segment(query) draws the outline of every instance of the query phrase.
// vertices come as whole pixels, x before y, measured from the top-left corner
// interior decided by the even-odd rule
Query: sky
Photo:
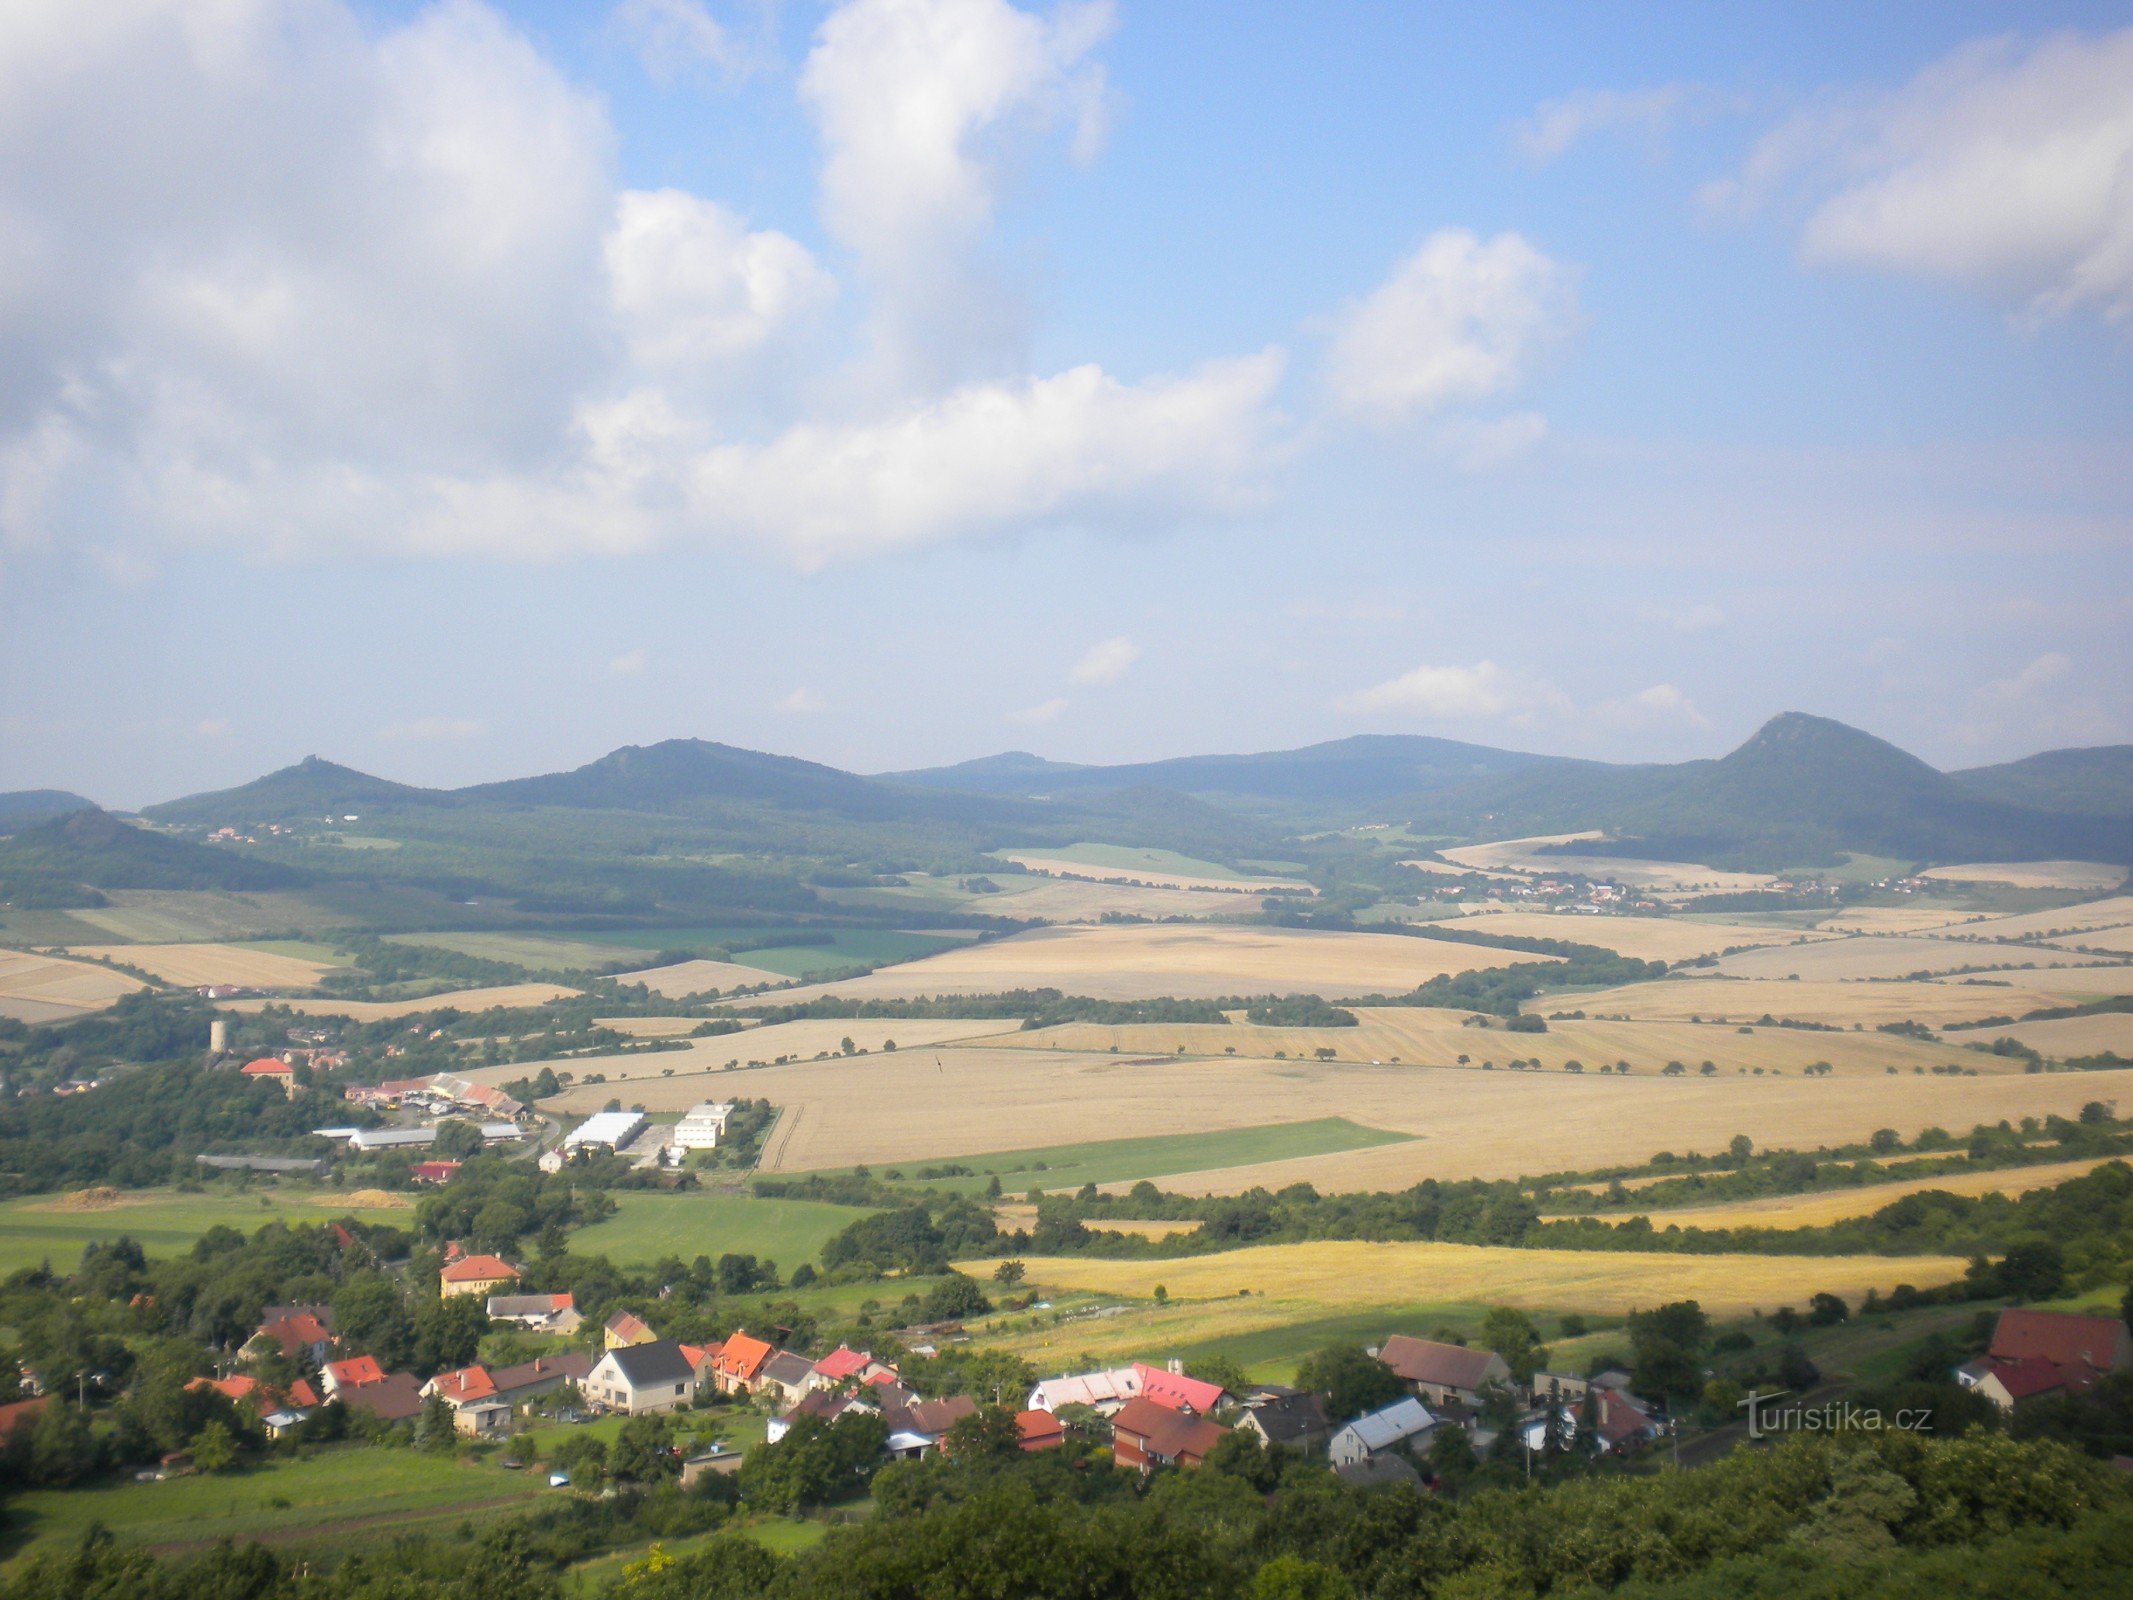
[[[577,765],[620,745],[695,736],[876,772],[1024,749],[1071,761],[1133,760],[1403,731],[1614,760],[1718,755],[1782,710],[1838,716],[1950,768],[2133,738],[2133,34],[2123,5],[1981,4],[1416,7],[976,0],[442,0],[20,0],[0,9],[0,788],[66,787],[125,808],[240,781],[314,753],[408,782],[458,784]]]

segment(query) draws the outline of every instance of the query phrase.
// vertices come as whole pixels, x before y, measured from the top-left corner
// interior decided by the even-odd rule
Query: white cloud
[[[837,558],[1159,505],[1224,506],[1238,503],[1266,423],[1265,404],[1282,367],[1279,351],[1256,356],[1208,364],[1185,376],[1124,385],[1092,365],[1017,383],[971,385],[885,421],[839,426],[799,425],[764,446],[720,446],[704,451],[687,468],[689,490],[703,516],[782,547],[805,567]]]
[[[649,663],[648,651],[642,648],[637,648],[615,656],[608,664],[608,672],[618,676],[634,676],[643,674]]]
[[[1522,154],[1537,164],[1552,161],[1586,138],[1603,132],[1638,131],[1656,143],[1679,122],[1708,114],[1720,101],[1711,91],[1692,85],[1676,83],[1641,90],[1583,89],[1541,104],[1531,117],[1514,127],[1513,137]]]
[[[1759,143],[1739,177],[1708,187],[1705,198],[1718,208],[1751,211],[1785,188],[1803,187],[1812,205],[1801,236],[1801,255],[1810,265],[1866,266],[1955,282],[1987,293],[2032,317],[2045,318],[2092,306],[2116,321],[2133,317],[2133,29],[2106,35],[2058,33],[2032,43],[2007,36],[1970,42],[1925,69],[1900,90],[1840,97],[1775,129]]]
[[[818,693],[803,686],[795,689],[778,700],[776,708],[781,712],[792,715],[811,715],[820,713],[828,708],[825,699]]]
[[[1659,683],[1622,698],[1603,702],[1594,708],[1592,715],[1596,721],[1613,726],[1632,729],[1648,729],[1672,726],[1684,726],[1701,729],[1710,727],[1711,723],[1687,695],[1670,683]]]
[[[1107,685],[1117,683],[1138,659],[1142,651],[1128,637],[1117,637],[1099,643],[1090,648],[1069,673],[1070,682],[1089,685]]]
[[[1008,720],[1022,725],[1040,725],[1052,722],[1067,709],[1069,702],[1066,697],[1055,697],[1009,714]]]
[[[1487,718],[1523,720],[1543,712],[1568,712],[1568,700],[1548,681],[1508,671],[1488,659],[1469,665],[1422,665],[1407,673],[1344,697],[1339,706],[1350,713],[1371,714],[1393,713],[1445,720]]]
[[[646,72],[656,83],[665,85],[708,66],[727,78],[743,75],[755,65],[754,54],[698,0],[622,0],[614,12],[614,24],[636,51]]]
[[[484,724],[476,720],[439,717],[425,717],[390,723],[378,730],[376,738],[391,742],[436,743],[463,742],[481,737],[486,731]]]
[[[1395,423],[1412,414],[1508,393],[1523,381],[1540,352],[1567,333],[1576,318],[1574,272],[1549,259],[1517,233],[1503,233],[1485,242],[1464,229],[1445,229],[1431,236],[1376,289],[1338,315],[1324,373],[1327,390],[1339,408],[1378,424]]]
[[[672,368],[725,363],[748,354],[836,297],[836,284],[805,247],[781,232],[748,230],[740,218],[717,203],[673,189],[623,192],[602,250],[615,308],[634,359],[647,367]]]
[[[824,21],[801,77],[800,92],[820,131],[825,157],[821,180],[823,220],[833,236],[855,253],[875,298],[874,319],[881,357],[891,371],[938,379],[983,370],[1019,342],[1021,309],[979,255],[1003,187],[1003,153],[1014,137],[1070,121],[1075,155],[1088,160],[1101,140],[1106,92],[1103,70],[1086,58],[1114,27],[1108,3],[1065,4],[1043,19],[996,0],[850,0]]]

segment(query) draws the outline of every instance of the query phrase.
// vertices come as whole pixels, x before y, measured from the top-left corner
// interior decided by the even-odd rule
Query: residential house
[[[1358,1417],[1333,1433],[1328,1443],[1328,1459],[1335,1468],[1354,1464],[1389,1452],[1409,1453],[1427,1443],[1428,1434],[1438,1425],[1438,1419],[1417,1399],[1410,1397]]]
[[[376,1381],[343,1388],[335,1397],[348,1409],[365,1411],[380,1422],[393,1423],[411,1420],[420,1414],[423,1404],[420,1381],[410,1374],[401,1372],[381,1375]]]
[[[1293,1391],[1262,1392],[1244,1401],[1242,1412],[1236,1423],[1237,1430],[1253,1434],[1265,1446],[1279,1445],[1311,1456],[1324,1450],[1332,1430],[1320,1397],[1313,1393]]]
[[[831,1425],[849,1413],[881,1414],[881,1407],[860,1394],[838,1393],[817,1389],[809,1392],[787,1412],[770,1418],[766,1428],[766,1443],[775,1443],[784,1437],[795,1421],[804,1416],[811,1416]]]
[[[499,1397],[516,1407],[571,1385],[582,1385],[594,1366],[593,1357],[582,1351],[567,1351],[543,1356],[512,1366],[491,1369],[490,1376]]]
[[[495,1295],[488,1298],[486,1308],[490,1320],[511,1323],[531,1330],[558,1333],[566,1336],[576,1333],[582,1324],[582,1317],[575,1307],[573,1294],[565,1292],[552,1294]]]
[[[248,1080],[277,1087],[287,1097],[293,1098],[296,1092],[296,1084],[293,1069],[290,1065],[274,1057],[260,1057],[246,1064],[239,1070]]]
[[[626,1310],[618,1310],[603,1324],[603,1349],[611,1350],[654,1342],[658,1336],[639,1316]]]
[[[1132,1369],[1140,1384],[1139,1395],[1174,1409],[1202,1415],[1212,1412],[1226,1396],[1220,1384],[1184,1375],[1181,1362],[1173,1360],[1162,1370],[1137,1361]]]
[[[776,1403],[787,1406],[795,1405],[813,1386],[814,1364],[805,1357],[791,1352],[779,1350],[766,1359],[760,1369],[755,1383],[756,1392],[772,1394]]]
[[[1035,1410],[1026,1410],[1016,1413],[1015,1422],[1021,1437],[1021,1450],[1031,1452],[1062,1447],[1065,1439],[1064,1425],[1050,1412]]]
[[[1472,1408],[1481,1405],[1485,1390],[1510,1381],[1511,1373],[1503,1359],[1492,1351],[1393,1334],[1376,1353],[1378,1360],[1411,1385],[1424,1400],[1436,1403],[1455,1400]]]
[[[452,1160],[430,1160],[413,1164],[409,1170],[410,1180],[418,1184],[441,1185],[448,1183],[460,1168],[460,1162]]]
[[[1140,1396],[1123,1404],[1112,1418],[1114,1464],[1147,1473],[1159,1466],[1198,1467],[1229,1430],[1203,1418]]]
[[[2133,1370],[2133,1332],[2118,1318],[2016,1308],[2001,1311],[1985,1358],[1958,1371],[1957,1378],[2007,1413],[2030,1401],[2084,1393],[2108,1373]]]
[[[882,1416],[889,1430],[886,1449],[890,1456],[900,1459],[915,1459],[940,1448],[945,1437],[956,1422],[977,1412],[977,1402],[969,1395],[959,1395],[940,1399],[914,1399],[882,1405]]]
[[[715,1362],[723,1347],[717,1340],[703,1345],[681,1343],[680,1348],[696,1373],[700,1393],[715,1386],[713,1382]]]
[[[1529,1402],[1535,1406],[1551,1402],[1574,1404],[1582,1401],[1595,1380],[1571,1374],[1547,1371],[1540,1371],[1533,1374],[1528,1387]]]
[[[487,1296],[510,1290],[517,1285],[521,1277],[519,1269],[493,1255],[478,1254],[460,1256],[447,1262],[440,1272],[439,1294],[446,1298],[464,1295]]]
[[[374,1357],[363,1355],[325,1363],[322,1369],[321,1389],[327,1399],[345,1398],[349,1391],[383,1382],[386,1375]]]
[[[1541,1454],[1547,1449],[1551,1415],[1550,1407],[1544,1406],[1522,1418],[1517,1426],[1517,1436],[1525,1451],[1534,1454]],[[1552,1413],[1558,1445],[1567,1447],[1574,1443],[1580,1432],[1576,1406],[1564,1403],[1555,1405]]]
[[[1396,1485],[1419,1490],[1422,1486],[1421,1474],[1413,1463],[1404,1455],[1397,1453],[1383,1453],[1334,1466],[1333,1471],[1342,1481],[1354,1487],[1376,1487]]]
[[[242,1354],[251,1359],[275,1351],[296,1362],[307,1362],[314,1367],[322,1366],[332,1350],[334,1337],[326,1323],[312,1310],[292,1308],[268,1308],[272,1310],[286,1309],[289,1314],[264,1322],[244,1347]]]
[[[1596,1449],[1613,1453],[1627,1453],[1668,1431],[1670,1425],[1655,1406],[1633,1395],[1626,1389],[1595,1383],[1587,1399]]]
[[[756,1389],[762,1367],[776,1351],[771,1344],[738,1331],[726,1340],[713,1361],[713,1380],[715,1388],[722,1394],[752,1393]]]
[[[506,1431],[512,1411],[511,1403],[498,1395],[493,1379],[485,1366],[475,1365],[438,1374],[421,1386],[422,1398],[440,1397],[451,1407],[455,1431],[474,1437],[487,1437]]]
[[[693,1401],[697,1391],[696,1368],[674,1340],[657,1340],[608,1350],[591,1369],[579,1386],[587,1399],[606,1408],[634,1415],[674,1410]]]
[[[897,1374],[894,1367],[873,1357],[869,1352],[852,1350],[848,1345],[840,1345],[837,1349],[814,1364],[812,1384],[818,1389],[829,1389],[847,1381],[865,1383],[883,1374],[893,1379]]]
[[[1061,1376],[1040,1381],[1029,1393],[1027,1409],[1055,1412],[1064,1406],[1074,1404],[1087,1406],[1108,1418],[1142,1393],[1142,1370],[1139,1366]]]

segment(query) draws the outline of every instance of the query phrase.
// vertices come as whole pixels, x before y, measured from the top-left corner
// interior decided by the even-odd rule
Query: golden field
[[[1343,1310],[1409,1302],[1467,1301],[1537,1310],[1565,1309],[1610,1316],[1681,1299],[1695,1299],[1712,1315],[1728,1316],[1803,1302],[1814,1292],[1832,1292],[1854,1302],[1870,1287],[1886,1292],[1902,1282],[1925,1288],[1962,1277],[1966,1262],[1947,1256],[1848,1256],[1780,1257],[1740,1254],[1514,1249],[1425,1242],[1314,1241],[1163,1260],[1107,1260],[1083,1257],[1023,1257],[1030,1285],[1147,1300],[1162,1285],[1173,1303],[1263,1299],[1286,1310],[1286,1320],[1302,1320]],[[984,1279],[997,1263],[973,1262],[967,1271]]]
[[[1074,860],[1027,853],[1000,852],[1001,859],[1011,862],[1028,872],[1046,876],[1143,885],[1170,889],[1216,891],[1237,894],[1265,893],[1276,890],[1316,894],[1315,887],[1299,880],[1237,876],[1198,876],[1144,867],[1095,865]]]
[[[1802,982],[1900,979],[1915,973],[1938,974],[1967,969],[1987,969],[2021,982],[2023,971],[2095,964],[2099,959],[2034,946],[1906,935],[1855,935],[1777,949],[1757,949],[1726,956],[1717,963],[1716,972],[1729,977],[1784,980],[1796,975]]]
[[[1596,831],[1510,840],[1438,851],[1445,860],[1479,869],[1498,869],[1543,876],[1582,874],[1596,879],[1659,892],[1730,893],[1763,888],[1776,880],[1768,874],[1727,871],[1697,864],[1543,852],[1542,847],[1600,839]]]
[[[1990,1194],[2014,1196],[2049,1188],[2092,1171],[2106,1161],[2087,1159],[1996,1171],[1961,1173],[1846,1189],[1641,1212],[1655,1228],[1675,1227],[1713,1229],[1746,1228],[1796,1229],[1821,1226],[1871,1214],[1911,1194],[1936,1191],[1970,1198]],[[1608,1212],[1601,1219],[1614,1223],[1629,1220],[1624,1213]]]
[[[2050,943],[2060,947],[2077,947],[2090,950],[2111,952],[2122,957],[2133,954],[2133,926],[2119,926],[2109,928],[2089,930],[2063,937]]]
[[[2045,996],[2041,1004],[2055,1007],[2133,993],[2133,962],[2066,967],[2042,968],[2009,975],[2018,988]],[[2034,1007],[2027,1005],[2001,1005],[1991,1007],[1985,1015],[2008,1015],[2019,1018]],[[1934,981],[1945,986],[1959,985],[1960,979],[1945,978]],[[1991,989],[1981,989],[1981,993],[1991,994]]]
[[[1741,978],[1671,978],[1600,991],[1544,998],[1538,1009],[1579,1009],[1591,1014],[1625,1014],[1635,1018],[1729,1020],[1736,1024],[1753,1024],[1761,1015],[1871,1029],[1885,1022],[1915,1020],[1930,1026],[2002,1015],[2019,1017],[2028,1011],[2066,1003],[2046,982],[2061,974],[2039,971],[2007,975],[2005,983],[1965,984],[1958,981],[1874,982],[1760,980]]]
[[[260,951],[222,943],[191,943],[183,944],[137,944],[84,948],[78,953],[93,958],[116,961],[149,972],[161,981],[183,987],[226,985],[266,989],[299,989],[313,987],[332,967],[327,964],[278,952]]]
[[[963,902],[963,909],[1059,924],[1095,923],[1106,913],[1154,917],[1212,918],[1231,917],[1256,909],[1257,902],[1223,891],[1178,889],[1004,873],[989,875],[1001,892],[968,896]]]
[[[145,987],[139,980],[92,963],[0,948],[0,1015],[31,1023],[61,1022],[110,1005],[122,996]]]
[[[944,952],[851,979],[787,990],[779,998],[801,1000],[825,993],[857,998],[982,993],[1025,987],[1054,987],[1071,994],[1110,999],[1200,998],[1312,991],[1330,997],[1410,990],[1434,976],[1557,959],[1387,934],[1335,932],[1256,926],[1162,924],[1089,927],[1049,927]]]
[[[2105,863],[2063,860],[2011,863],[1976,863],[1934,867],[1919,874],[1923,877],[1954,882],[2004,885],[2017,888],[2099,893],[2124,884],[2129,876],[2126,868]]]
[[[697,959],[644,970],[615,974],[615,982],[627,984],[642,984],[653,993],[670,999],[714,991],[729,992],[737,988],[783,983],[787,980],[780,974],[736,963]]]
[[[1823,931],[1898,934],[1908,934],[1930,929],[1941,929],[1993,920],[1978,913],[1929,904],[1914,905],[1851,907],[1816,921],[1816,928]]]
[[[372,1021],[397,1018],[449,1008],[471,1013],[499,1007],[528,1007],[572,997],[581,991],[553,983],[534,982],[519,984],[453,991],[421,998],[390,1001],[359,1001],[319,997],[304,997],[272,1001],[260,999],[223,1002],[224,1008],[242,1013],[255,1013],[270,1004],[287,1007],[303,1015],[344,1016],[356,1021]],[[516,1069],[511,1076],[524,1076],[524,1069]]]
[[[2057,909],[1989,918],[1948,929],[1948,937],[1980,937],[1996,939],[2049,938],[2095,929],[2133,925],[2133,895],[2121,895]]]
[[[2000,1037],[2010,1037],[2054,1059],[2064,1059],[2111,1053],[2133,1060],[2133,1013],[2120,1012],[2015,1024],[1963,1032],[1959,1037],[1987,1042]]]
[[[1527,938],[1562,939],[1600,947],[1629,958],[1672,963],[1747,946],[1791,946],[1823,936],[1807,930],[1683,920],[1663,917],[1616,915],[1581,915],[1527,911],[1493,911],[1477,909],[1459,919],[1457,926],[1480,933]]]

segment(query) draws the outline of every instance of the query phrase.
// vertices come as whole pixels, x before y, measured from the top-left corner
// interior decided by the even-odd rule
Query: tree
[[[1019,1460],[1022,1453],[1021,1433],[1013,1412],[1002,1406],[987,1405],[953,1423],[943,1442],[942,1452],[960,1467],[995,1469]]]
[[[623,1424],[608,1453],[608,1471],[616,1481],[647,1484],[678,1476],[681,1465],[672,1452],[673,1422],[666,1414],[633,1416]]]
[[[993,1273],[994,1280],[1010,1288],[1021,1283],[1026,1275],[1026,1266],[1019,1260],[1003,1260]]]
[[[567,1474],[577,1488],[597,1487],[606,1474],[609,1446],[597,1436],[581,1433],[574,1433],[551,1448],[549,1456],[551,1466]]]
[[[927,1292],[920,1306],[920,1319],[929,1323],[953,1321],[984,1315],[994,1308],[975,1281],[958,1272],[951,1272]]]
[[[485,1143],[480,1128],[471,1122],[455,1118],[439,1123],[430,1150],[439,1159],[465,1160],[480,1153]]]
[[[1514,1308],[1498,1307],[1488,1311],[1481,1329],[1482,1343],[1502,1357],[1514,1376],[1522,1385],[1547,1361],[1547,1352],[1541,1343],[1538,1329],[1526,1314]]]
[[[1848,1320],[1850,1313],[1849,1307],[1841,1297],[1825,1292],[1813,1294],[1807,1319],[1813,1326],[1833,1326]]]
[[[1331,1346],[1313,1354],[1298,1367],[1297,1387],[1325,1395],[1329,1416],[1339,1423],[1390,1404],[1407,1394],[1406,1384],[1387,1367],[1355,1346]]]
[[[2028,1241],[2011,1247],[1998,1265],[1995,1274],[2002,1291],[2012,1298],[2024,1300],[2047,1299],[2058,1293],[2065,1281],[2064,1258],[2059,1246],[2049,1241]]]
[[[1869,1149],[1878,1156],[1899,1151],[1903,1143],[1901,1136],[1895,1129],[1884,1127],[1875,1131],[1870,1137]]]
[[[237,1456],[236,1440],[229,1429],[219,1420],[210,1420],[192,1440],[191,1450],[195,1466],[204,1472],[217,1473],[229,1470],[236,1464]]]
[[[449,1452],[456,1444],[455,1413],[442,1395],[431,1395],[425,1401],[416,1419],[415,1438],[419,1449],[435,1452]]]
[[[1736,1165],[1747,1161],[1752,1154],[1753,1144],[1748,1135],[1736,1135],[1729,1141],[1728,1152],[1731,1159]]]
[[[483,1298],[473,1295],[456,1295],[425,1304],[415,1318],[413,1363],[420,1371],[431,1372],[462,1367],[475,1359],[482,1334],[488,1331],[489,1323]]]

